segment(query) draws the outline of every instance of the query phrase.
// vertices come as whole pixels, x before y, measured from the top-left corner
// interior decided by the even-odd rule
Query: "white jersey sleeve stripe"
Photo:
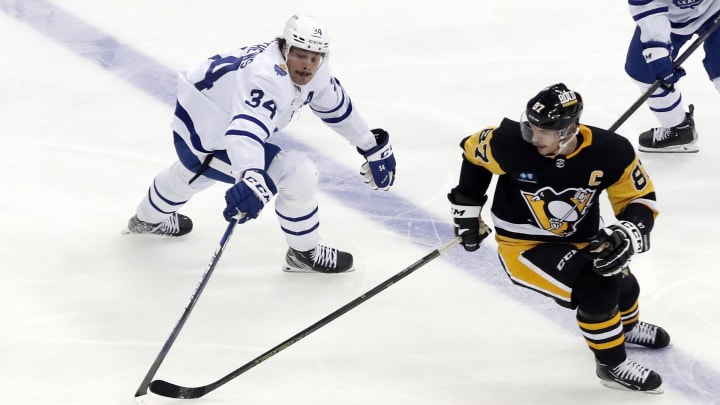
[[[265,124],[261,121],[255,117],[245,114],[240,114],[233,117],[231,121],[238,121],[240,120],[253,123],[262,130],[266,134],[265,138],[270,137],[270,132]],[[236,122],[232,124],[237,124]]]
[[[331,118],[321,118],[323,122],[327,123],[328,124],[333,124],[338,123],[343,121],[351,114],[353,109],[352,104],[353,103],[349,102],[346,109],[345,113],[340,116],[338,116]]]
[[[633,18],[636,22],[653,15],[661,14],[665,14],[669,11],[667,7],[663,7],[661,8],[656,8],[633,14]]]
[[[253,133],[248,131],[238,130],[228,130],[225,135],[228,136],[241,136],[246,137],[255,141],[260,145],[264,145],[264,141],[257,136]]]
[[[310,107],[313,112],[327,124],[335,124],[344,121],[349,116],[350,116],[353,110],[352,102],[345,92],[344,89],[337,79],[333,78],[332,82],[334,86],[335,93],[338,95],[339,99],[336,105],[329,109],[321,109],[319,106],[311,104]]]

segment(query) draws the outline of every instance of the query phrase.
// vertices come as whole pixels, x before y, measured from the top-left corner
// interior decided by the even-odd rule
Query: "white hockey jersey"
[[[642,42],[655,41],[669,43],[671,33],[682,35],[690,35],[694,33],[707,21],[720,11],[720,0],[628,0],[631,15],[640,29]]]
[[[367,151],[377,144],[364,119],[353,107],[351,101],[337,79],[332,76],[327,60],[322,63],[312,80],[307,85],[299,86],[292,81],[277,41],[261,44],[240,48],[226,54],[217,55],[180,73],[178,83],[176,116],[172,125],[173,131],[179,135],[197,156],[203,156],[218,150],[226,150],[231,161],[231,173],[237,180],[246,169],[265,167],[263,145],[274,133],[288,125],[294,116],[304,105],[308,105],[315,114],[353,145]]]

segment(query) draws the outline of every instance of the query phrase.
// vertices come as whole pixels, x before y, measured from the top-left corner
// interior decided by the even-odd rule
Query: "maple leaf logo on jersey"
[[[704,1],[705,0],[673,0],[673,4],[679,8],[683,9],[690,8],[694,8]]]
[[[587,209],[592,201],[595,194],[595,190],[581,189],[566,189],[559,193],[549,187],[541,189],[534,193],[522,192],[524,198],[533,215],[538,227],[551,232],[559,236],[564,237],[570,236],[577,231],[576,224],[585,217]]]
[[[276,64],[274,67],[275,73],[279,76],[286,76],[288,73],[287,66],[284,64]]]

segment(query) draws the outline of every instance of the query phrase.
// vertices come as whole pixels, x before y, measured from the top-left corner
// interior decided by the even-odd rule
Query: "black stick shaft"
[[[213,383],[198,387],[183,387],[161,380],[154,380],[149,387],[151,392],[166,397],[187,399],[198,398],[214,390],[296,343],[379,293],[433,260],[460,241],[459,238],[454,238],[442,246],[436,249],[390,278],[303,330],[267,351],[246,364]]]
[[[662,84],[662,80],[657,80],[608,130],[613,132],[619,128]],[[674,64],[675,69],[679,68],[692,53],[720,26],[720,16],[715,18],[712,26],[702,35],[695,40],[675,61]]]
[[[201,294],[208,282],[229,240],[234,228],[237,222],[231,220],[203,275],[201,280],[192,294],[188,303],[182,315],[176,324],[141,383],[135,394],[136,398],[147,394],[148,388],[152,379],[171,348],[193,309]]]

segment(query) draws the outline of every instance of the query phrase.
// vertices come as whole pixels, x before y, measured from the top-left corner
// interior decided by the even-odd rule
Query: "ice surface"
[[[142,0],[0,0],[0,170],[3,174],[0,203],[0,381],[4,402],[36,405],[131,404],[137,388],[184,309],[225,228],[221,184],[195,197],[182,211],[193,218],[197,228],[185,238],[169,239],[119,234],[155,174],[175,159],[169,129],[176,71],[218,52],[273,39],[291,14],[300,11],[322,17],[333,39],[330,64],[371,126],[389,129],[398,163],[397,183],[389,193],[369,191],[357,174],[362,158],[307,110],[289,127],[283,145],[315,155],[321,174],[323,240],[355,254],[357,271],[340,275],[287,274],[279,271],[286,247],[272,213],[238,227],[206,290],[155,377],[183,385],[205,385],[227,374],[407,267],[452,237],[445,194],[456,183],[460,162],[459,139],[481,128],[519,115],[526,100],[544,86],[562,80],[585,98],[584,123],[608,127],[641,95],[623,71],[624,54],[633,26],[625,2],[509,1],[384,2],[371,1],[240,2],[236,1]],[[632,349],[630,356],[663,374],[666,394],[654,396],[608,390],[596,381],[592,356],[578,332],[573,313],[510,283],[497,262],[493,240],[471,255],[456,247],[352,311],[203,398],[196,404],[406,404],[717,404],[720,397],[720,277],[714,261],[720,222],[714,199],[720,162],[718,95],[706,78],[699,51],[686,62],[687,75],[681,82],[685,103],[695,103],[701,152],[693,155],[640,155],[656,185],[661,211],[653,235],[652,251],[633,260],[633,269],[640,281],[643,319],[664,326],[672,335],[673,347],[659,352]],[[638,133],[658,124],[644,106],[618,129],[635,144]],[[149,395],[148,404],[170,404],[183,402]]]

